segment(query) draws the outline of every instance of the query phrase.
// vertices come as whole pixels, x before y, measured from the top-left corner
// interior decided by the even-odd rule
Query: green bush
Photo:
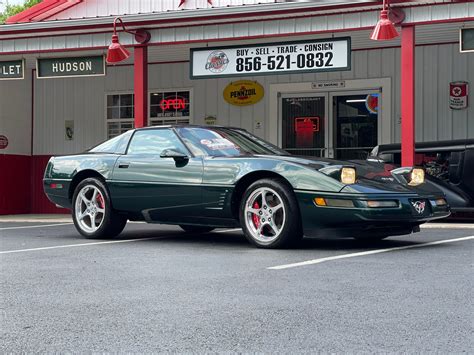
[[[6,19],[23,11],[41,2],[43,0],[26,0],[23,5],[7,5],[4,11],[0,13],[0,24],[4,24],[6,20]]]

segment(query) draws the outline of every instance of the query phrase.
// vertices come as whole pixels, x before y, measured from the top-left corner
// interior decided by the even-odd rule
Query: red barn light
[[[384,0],[383,5],[383,9],[380,14],[380,18],[375,27],[370,37],[370,39],[378,41],[383,40],[390,40],[399,36],[395,26],[389,18],[388,15],[388,10],[386,4]]]
[[[120,62],[130,57],[130,53],[119,41],[119,37],[117,33],[117,22],[120,22],[124,32],[134,35],[137,42],[141,44],[145,44],[148,43],[151,37],[150,33],[148,31],[137,29],[139,30],[127,30],[124,25],[120,17],[115,17],[113,24],[113,29],[112,42],[108,49],[106,61],[110,64],[115,64]]]
[[[114,33],[112,37],[112,42],[108,49],[106,61],[111,64],[118,63],[130,57],[130,52],[123,46],[119,43],[119,39],[118,35]]]

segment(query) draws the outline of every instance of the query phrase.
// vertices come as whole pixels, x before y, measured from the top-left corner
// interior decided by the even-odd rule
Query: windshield
[[[195,156],[239,156],[257,154],[268,155],[288,155],[288,153],[273,145],[243,130],[224,128],[209,128],[187,127],[177,128],[178,133],[192,151]]]

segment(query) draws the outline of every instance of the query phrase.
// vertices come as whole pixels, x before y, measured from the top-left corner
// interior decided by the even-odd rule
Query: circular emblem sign
[[[7,148],[9,141],[8,143],[8,138],[4,135],[0,135],[0,149],[4,149]]]
[[[214,51],[208,56],[205,68],[213,73],[221,73],[226,69],[229,62],[229,60],[227,56],[223,51],[219,50],[215,51]]]
[[[230,104],[240,106],[252,105],[258,102],[263,98],[264,94],[264,89],[262,85],[257,82],[253,81],[245,80],[240,81],[232,82],[224,89],[223,95],[225,100]]]
[[[378,101],[379,97],[379,94],[369,94],[366,98],[366,107],[368,111],[372,114],[377,114],[379,109],[378,105],[379,105]]]

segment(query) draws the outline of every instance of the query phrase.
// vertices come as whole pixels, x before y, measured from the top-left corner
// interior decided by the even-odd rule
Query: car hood
[[[399,182],[391,172],[398,167],[391,165],[378,162],[362,160],[353,160],[345,161],[326,158],[287,155],[280,155],[278,156],[271,156],[272,158],[304,166],[308,168],[313,169],[330,176],[329,171],[331,171],[330,167],[354,167],[356,170],[357,180],[356,184],[351,185],[347,185],[340,191],[349,193],[351,192],[356,193],[360,192],[367,193],[413,193],[434,195],[432,194],[443,195],[441,191],[428,184],[423,184],[416,186],[411,186]]]

